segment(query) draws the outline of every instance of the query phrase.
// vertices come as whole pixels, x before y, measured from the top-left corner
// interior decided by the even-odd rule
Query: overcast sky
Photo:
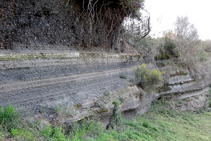
[[[211,39],[211,0],[145,0],[145,7],[149,12],[151,16],[152,33],[156,34],[157,36],[161,34],[161,32],[167,30],[174,29],[174,23],[176,20],[177,16],[185,16],[189,17],[189,19],[190,23],[194,24],[198,31],[200,38],[201,39],[205,40],[206,39]]]

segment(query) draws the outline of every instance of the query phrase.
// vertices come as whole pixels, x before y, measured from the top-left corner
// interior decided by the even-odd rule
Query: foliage
[[[13,128],[12,127],[11,131],[10,131],[13,136],[19,135],[18,134],[18,130]]]
[[[82,125],[76,124],[78,123],[74,124],[74,125],[70,134],[71,138],[72,141],[79,141],[90,140],[94,140],[94,138],[96,138],[102,134],[103,134],[103,127],[102,123],[98,122],[94,122],[93,120],[89,121],[85,121],[85,119],[82,123]],[[89,136],[92,138],[87,138]]]
[[[13,128],[17,128],[19,126],[20,120],[20,113],[16,111],[15,107],[13,107],[9,102],[8,106],[0,107],[0,123],[2,123],[4,128],[5,128],[5,129],[10,131]]]
[[[119,110],[119,103],[115,101],[113,102],[114,108],[113,109],[113,113],[110,120],[109,128],[114,128],[120,124],[121,122],[121,114]]]
[[[157,44],[159,44],[158,46],[158,50],[155,57],[156,60],[164,60],[174,58],[178,58],[179,56],[179,54],[177,50],[176,49],[176,43],[174,39],[173,40],[173,36],[174,36],[172,32],[168,31],[170,32],[165,32],[164,35],[165,36],[159,39],[161,41]]]
[[[200,61],[207,61],[208,59],[208,53],[203,50],[201,50],[199,51]]]
[[[143,49],[143,48],[139,46],[143,43],[141,42],[147,43],[145,39],[146,38],[148,39],[147,35],[149,34],[151,30],[150,21],[150,16],[149,12],[145,9],[144,8],[144,0],[122,0],[122,3],[124,3],[124,5],[129,5],[127,6],[122,6],[128,9],[126,10],[131,12],[124,18],[121,34],[121,35],[126,41],[128,43],[134,47],[139,51],[141,50],[139,49]]]
[[[174,110],[164,103],[164,99],[162,97],[161,101],[155,101],[148,113],[141,117],[137,116],[137,118],[130,120],[122,118],[118,125],[114,129],[110,129],[104,130],[103,123],[92,120],[84,120],[79,123],[75,123],[72,127],[70,131],[66,134],[62,128],[63,127],[54,126],[53,130],[48,124],[42,132],[38,133],[35,128],[33,132],[29,128],[23,129],[18,129],[12,128],[10,132],[12,136],[8,135],[4,132],[0,132],[0,139],[6,140],[9,137],[10,140],[31,141],[35,141],[39,140],[44,141],[46,140],[53,141],[109,141],[159,141],[168,140],[175,141],[179,140],[204,141],[211,139],[211,129],[210,118],[211,114],[210,112],[202,111],[204,109],[200,109],[200,113],[199,111],[198,114],[191,112],[186,112],[182,113]],[[113,104],[118,107],[118,102]],[[40,137],[41,134],[44,137]]]
[[[143,89],[147,91],[151,91],[154,90],[157,85],[161,82],[162,82],[162,80],[161,75],[165,73],[163,72],[159,72],[155,70],[149,71],[151,70],[147,69],[145,64],[142,64],[142,66],[136,68],[134,72],[135,74],[135,81],[139,87],[140,86]]]
[[[49,124],[48,124],[42,132],[41,130],[41,134],[45,137],[48,138],[52,135],[53,131]]]
[[[144,0],[120,0],[120,5],[122,5],[122,6],[126,13],[127,12],[129,14],[131,14],[135,16],[137,13],[139,9],[139,8],[143,8],[143,6]]]
[[[177,51],[176,50],[176,44],[174,40],[170,38],[166,37],[164,39],[165,41],[164,46],[163,46],[166,52],[171,56],[175,57],[179,57],[179,55]]]
[[[64,131],[61,127],[55,126],[53,130],[53,139],[56,141],[68,141],[68,140],[65,135]]]
[[[67,141],[70,139],[67,139],[67,138],[64,131],[61,127],[55,126],[53,129],[49,126],[51,125],[47,125],[43,131],[41,131],[41,135],[48,139],[52,139],[54,141]]]
[[[160,53],[156,56],[155,57],[156,60],[165,60],[170,59],[169,55],[166,53],[162,52]]]
[[[148,11],[144,9],[144,0],[117,0],[119,1],[113,0],[106,0],[102,1],[98,0],[81,0],[79,1],[73,0],[80,5],[83,10],[81,14],[85,16],[89,23],[89,32],[92,33],[93,32],[96,25],[94,24],[97,24],[97,26],[102,25],[105,27],[107,33],[106,34],[106,40],[110,40],[111,35],[120,33],[119,32],[119,28],[123,22],[125,26],[124,30],[125,32],[129,32],[132,34],[137,35],[141,38],[140,39],[145,37],[149,34],[150,30],[150,18],[149,13]],[[147,13],[149,15],[147,16],[143,15],[143,13]],[[91,37],[90,41],[92,41],[94,37]]]
[[[15,129],[13,132],[14,135],[13,136],[14,140],[21,141],[35,141],[39,140],[37,136],[39,135],[34,133],[36,132],[31,132],[30,130],[24,129]]]
[[[163,38],[160,39],[164,41],[162,41],[159,47],[159,52],[161,53],[157,54],[157,55],[155,59],[160,59],[164,60],[167,59],[171,59],[171,61],[180,67],[184,68],[189,70],[192,76],[196,79],[197,79],[200,73],[200,68],[199,70],[202,61],[207,61],[209,57],[207,52],[210,45],[209,41],[200,41],[199,39],[198,32],[194,25],[190,23],[188,17],[178,17],[175,23],[175,27],[174,31],[171,31],[165,32]]]
[[[198,53],[200,48],[199,47],[198,31],[197,30],[193,24],[189,23],[189,21],[188,17],[178,17],[175,24],[175,29],[174,33],[175,35],[176,49],[178,52],[180,57],[179,58],[181,63],[185,65],[182,66],[186,66],[192,73],[193,75],[193,72],[197,72],[197,69],[196,62],[200,61],[199,60]]]

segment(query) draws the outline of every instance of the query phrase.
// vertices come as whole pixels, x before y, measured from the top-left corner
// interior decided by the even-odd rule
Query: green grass
[[[188,113],[187,112],[182,114],[175,116],[177,117],[172,117],[167,115],[161,114],[159,114],[153,115],[157,117],[154,117],[148,120],[157,130],[160,133],[157,135],[153,134],[153,138],[159,141],[165,140],[178,141],[176,140],[183,141],[207,141],[211,140],[211,123],[210,119],[211,113],[206,112],[200,113],[202,114]],[[145,116],[145,119],[153,116],[149,116],[149,114]]]
[[[9,102],[8,106],[1,107],[0,105],[0,123],[4,129],[9,130],[9,131],[13,128],[17,128],[19,126],[20,118],[20,113],[16,111],[15,107],[13,107]]]
[[[13,128],[9,131],[5,130],[0,125],[0,140],[9,138],[13,140],[24,141],[42,141],[46,140],[53,141],[211,141],[211,120],[210,122],[211,113],[209,112],[203,111],[199,113],[188,112],[180,113],[168,108],[162,108],[166,106],[159,103],[154,105],[148,113],[141,117],[140,116],[132,120],[127,120],[120,117],[120,124],[119,124],[113,128],[106,130],[104,130],[102,123],[91,120],[85,121],[79,124],[75,123],[66,133],[63,127],[54,125],[54,127],[48,125],[42,130],[34,129],[25,125],[20,128]]]

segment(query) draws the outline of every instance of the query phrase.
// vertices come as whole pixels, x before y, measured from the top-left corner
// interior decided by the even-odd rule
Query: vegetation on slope
[[[178,141],[176,140],[185,141],[207,141],[211,140],[211,128],[210,119],[211,113],[204,111],[200,110],[197,112],[190,112],[180,113],[173,110],[158,102],[159,103],[154,104],[150,111],[142,117],[137,117],[136,119],[130,120],[125,119],[121,118],[121,121],[119,125],[106,130],[104,130],[101,122],[96,122],[92,120],[85,121],[85,120],[80,123],[75,123],[72,127],[65,131],[63,127],[55,125],[54,127],[49,125],[42,129],[39,126],[39,121],[33,125],[25,124],[27,123],[22,122],[22,126],[17,126],[8,130],[4,127],[9,122],[2,122],[0,129],[0,139],[2,140],[6,139],[22,141],[40,141],[44,140],[59,141],[119,141],[161,141],[165,140]]]
[[[141,53],[143,57],[148,59],[152,59],[153,63],[159,65],[160,69],[170,64],[172,66],[177,66],[177,70],[181,71],[182,70],[186,70],[196,79],[201,78],[206,75],[202,74],[203,66],[207,66],[205,65],[208,64],[211,45],[209,40],[205,41],[200,40],[197,30],[194,25],[190,23],[188,17],[178,17],[175,23],[175,29],[168,31],[164,32],[162,37],[158,38],[153,38],[149,36],[143,39],[138,39],[140,38],[136,34],[132,34],[129,32],[124,33],[124,36],[129,44],[133,46]],[[131,29],[132,31],[135,29]],[[166,71],[167,73],[170,71]]]

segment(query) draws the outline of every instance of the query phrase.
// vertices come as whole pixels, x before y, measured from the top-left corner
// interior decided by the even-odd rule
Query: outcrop
[[[119,33],[119,27],[125,15],[119,14],[115,22],[108,18],[119,12],[118,5],[112,1],[106,6],[104,10],[97,12],[104,12],[105,17],[101,20],[91,19],[96,21],[90,24],[90,17],[83,14],[84,8],[77,4],[83,1],[71,1],[67,2],[62,0],[1,0],[0,3],[0,93],[0,106],[4,106],[10,103],[18,108],[25,116],[32,114],[35,115],[41,115],[52,120],[57,120],[55,113],[58,109],[66,114],[59,122],[73,122],[81,120],[85,118],[99,118],[106,126],[110,123],[114,110],[118,108],[118,112],[127,118],[133,117],[137,114],[144,114],[150,107],[153,100],[163,97],[171,101],[176,101],[181,111],[194,109],[208,105],[205,97],[210,88],[211,80],[211,66],[209,62],[203,66],[204,71],[202,77],[196,80],[187,69],[181,73],[179,68],[170,71],[163,78],[165,82],[164,86],[159,87],[158,93],[147,93],[133,83],[134,75],[134,68],[145,63],[151,69],[157,69],[168,71],[168,69],[161,67],[157,68],[154,61],[145,59],[140,54],[127,44],[120,40]],[[179,102],[183,99],[183,103]]]
[[[54,109],[59,106],[65,112],[69,112],[69,116],[65,118],[63,122],[67,121],[74,122],[89,117],[98,118],[106,124],[107,126],[109,123],[115,107],[115,102],[119,103],[119,112],[121,113],[127,118],[133,117],[137,114],[144,114],[150,107],[152,101],[162,96],[175,101],[182,99],[188,100],[186,106],[180,104],[181,110],[193,110],[196,108],[205,106],[206,103],[205,96],[209,89],[210,80],[209,77],[196,81],[188,74],[180,74],[169,77],[164,87],[169,87],[165,89],[162,86],[159,93],[155,93],[147,94],[131,82],[134,77],[134,68],[144,63],[151,69],[156,69],[156,67],[151,60],[144,60],[139,54],[117,54],[102,52],[62,52],[56,51],[56,53],[44,51],[46,52],[34,53],[8,53],[0,54],[0,100],[1,106],[7,105],[9,101],[26,115],[31,114],[41,114],[45,111],[46,117],[50,117],[55,114]]]
[[[32,54],[10,53],[0,55],[0,100],[1,106],[5,105],[9,102],[18,107],[18,110],[20,110],[27,114],[31,112],[36,113],[44,109],[52,111],[56,106],[60,106],[70,111],[72,117],[68,120],[75,121],[94,115],[101,118],[108,122],[113,109],[114,107],[113,102],[117,102],[121,103],[121,111],[126,115],[128,110],[129,111],[142,114],[150,107],[151,99],[152,99],[150,95],[140,95],[140,90],[129,80],[133,78],[133,68],[147,62],[142,59],[141,60],[139,55],[131,54],[94,53],[88,52],[70,52],[60,53],[46,53]],[[121,78],[124,74],[125,78]],[[152,64],[151,67],[155,67]]]

